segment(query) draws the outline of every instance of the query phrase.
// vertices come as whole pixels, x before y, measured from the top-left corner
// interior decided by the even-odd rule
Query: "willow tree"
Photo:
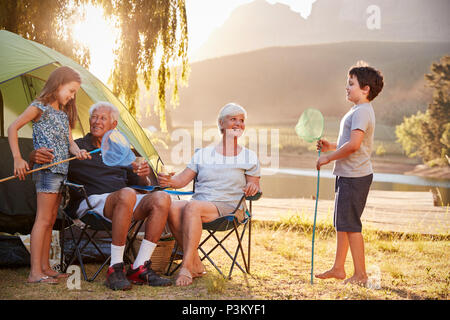
[[[66,0],[43,0],[39,1],[31,0],[18,0],[14,1],[4,0],[0,0],[0,29],[5,29],[20,35],[25,38],[41,43],[75,60],[84,67],[88,67],[90,63],[90,58],[89,49],[82,44],[73,39],[71,32],[68,30],[68,26],[61,22],[68,21],[70,17],[74,15],[76,11],[75,7],[69,7]]]
[[[82,15],[83,6],[89,4],[103,7],[106,18],[117,22],[120,35],[115,52],[115,61],[110,80],[114,94],[123,100],[131,113],[136,116],[136,104],[140,89],[138,79],[142,79],[147,91],[155,85],[157,94],[155,109],[160,119],[160,126],[163,131],[167,130],[165,113],[167,96],[172,95],[172,102],[177,102],[179,81],[185,84],[188,74],[187,44],[188,45],[186,12],[184,0],[76,0],[69,1],[63,0],[18,0],[14,1],[0,0],[0,29],[5,29],[21,35],[25,38],[36,41],[56,50],[75,60],[83,66],[88,67],[90,63],[89,49],[73,39],[71,32],[71,25],[73,18]]]

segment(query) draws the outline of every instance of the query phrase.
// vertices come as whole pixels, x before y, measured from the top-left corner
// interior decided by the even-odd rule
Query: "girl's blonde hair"
[[[81,84],[81,77],[79,73],[75,70],[71,68],[66,66],[62,66],[54,70],[50,75],[38,97],[35,99],[45,104],[51,103],[57,99],[57,93],[60,86],[74,81]],[[74,128],[77,119],[76,94],[73,99],[69,100],[67,104],[61,107],[62,111],[64,111],[67,115],[69,120],[69,124],[72,129]]]

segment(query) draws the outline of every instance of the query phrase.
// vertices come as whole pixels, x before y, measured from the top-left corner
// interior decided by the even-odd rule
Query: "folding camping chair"
[[[207,237],[200,242],[198,249],[203,255],[201,259],[202,262],[206,258],[224,278],[224,274],[211,257],[211,254],[219,247],[223,249],[223,250],[232,261],[232,263],[228,275],[228,279],[230,279],[235,265],[244,273],[250,273],[251,239],[252,202],[257,200],[261,197],[262,193],[260,192],[253,196],[247,197],[243,195],[235,209],[228,215],[219,218],[211,222],[205,223],[202,224],[202,229],[207,231],[208,233]],[[231,234],[235,234],[237,242],[238,242],[233,255],[226,248],[223,243]],[[239,221],[234,215],[244,200],[249,202],[248,208],[245,212],[245,217],[243,221]],[[166,275],[172,275],[182,264],[177,265],[172,271],[171,268],[177,254],[178,245],[176,245],[172,253]],[[248,226],[248,240],[247,257],[245,256],[243,244],[244,236]],[[210,239],[215,240],[215,245],[208,252],[203,248]],[[216,232],[224,232],[228,231],[224,237],[219,240],[216,236]],[[240,251],[244,267],[244,268],[239,264],[237,260]],[[240,234],[238,230],[242,225],[242,230]]]
[[[92,209],[87,196],[84,186],[66,181],[62,182],[63,194],[63,199],[62,203],[64,215],[64,219],[62,219],[61,232],[62,237],[61,244],[61,269],[65,272],[69,266],[77,260],[80,266],[85,281],[94,281],[98,275],[109,262],[111,258],[110,254],[105,254],[95,240],[95,236],[100,232],[106,232],[108,238],[112,239],[112,224]],[[68,203],[69,195],[69,188],[79,193],[87,202],[88,206],[92,210],[88,210],[84,216],[80,218],[71,216],[64,210]],[[87,247],[91,243],[104,261],[94,274],[90,277],[87,276],[86,269],[83,260],[83,254]],[[128,231],[127,238],[127,243],[125,248],[124,259],[124,263],[132,263],[137,254],[134,251],[133,243],[136,238],[138,232],[145,220],[133,221]],[[65,244],[64,237],[64,232],[67,228],[70,232],[71,237],[75,244],[72,253],[64,258],[64,248]],[[78,238],[75,234],[76,229],[79,233]]]

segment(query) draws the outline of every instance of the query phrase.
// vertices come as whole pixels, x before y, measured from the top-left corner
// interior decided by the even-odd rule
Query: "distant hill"
[[[404,115],[410,115],[420,109],[425,110],[431,97],[431,90],[425,88],[424,74],[430,72],[431,63],[450,53],[450,43],[347,42],[343,43],[270,48],[192,63],[189,86],[180,89],[180,106],[170,112],[169,118],[174,126],[192,126],[194,120],[203,120],[204,124],[214,124],[220,107],[229,102],[233,101],[242,105],[249,111],[249,124],[268,124],[295,123],[304,109],[308,107],[319,108],[325,115],[341,117],[351,105],[345,100],[345,87],[348,68],[358,60],[364,60],[383,71],[385,79],[385,88],[373,103],[378,121],[391,124],[400,123]],[[142,125],[147,126],[153,119],[141,120]]]
[[[195,52],[193,62],[226,55],[257,50],[263,48],[281,46],[295,46],[299,45],[349,41],[400,41],[429,42],[450,41],[450,20],[448,16],[450,9],[450,0],[436,0],[430,1],[416,0],[317,0],[312,7],[311,15],[306,19],[283,4],[270,4],[263,0],[256,0],[248,4],[243,5],[235,9],[224,24],[213,32],[207,42]],[[369,30],[366,23],[372,12],[367,13],[367,8],[372,5],[376,5],[380,10],[380,29]]]

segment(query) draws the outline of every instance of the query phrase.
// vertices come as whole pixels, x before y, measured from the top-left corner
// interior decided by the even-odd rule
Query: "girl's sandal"
[[[58,280],[52,277],[46,276],[44,276],[39,279],[34,281],[27,281],[27,283],[41,283],[54,284],[58,284]]]
[[[71,275],[68,273],[59,273],[53,276],[49,276],[55,279],[64,279],[69,277]]]

